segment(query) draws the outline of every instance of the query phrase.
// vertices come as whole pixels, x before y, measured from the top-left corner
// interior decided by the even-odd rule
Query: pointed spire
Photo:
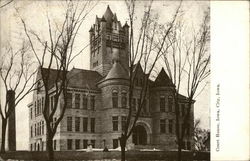
[[[128,22],[126,21],[123,27],[128,27],[130,26],[126,23]]]
[[[89,32],[93,32],[94,30],[93,31],[93,27],[92,25],[89,31]]]
[[[115,21],[117,21],[117,17],[116,14],[114,14],[113,19]]]
[[[106,21],[110,21],[109,22],[112,20],[113,16],[113,14],[109,6],[110,5],[108,5],[106,10],[104,14],[104,19],[105,17]]]
[[[98,24],[99,23],[99,19],[97,15],[96,16],[95,24]]]
[[[105,20],[104,16],[102,16],[101,22],[106,22],[106,18]]]

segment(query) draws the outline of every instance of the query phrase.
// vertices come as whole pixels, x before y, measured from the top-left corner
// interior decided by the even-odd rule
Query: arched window
[[[124,89],[122,92],[122,95],[121,100],[122,108],[126,108],[127,106],[127,93]]]
[[[169,96],[168,99],[168,108],[169,110],[167,111],[172,112],[173,112],[173,100],[172,96]]]
[[[118,91],[117,90],[113,90],[112,93],[112,102],[113,108],[118,108]]]
[[[160,112],[165,112],[166,111],[165,108],[165,97],[164,96],[160,96]]]

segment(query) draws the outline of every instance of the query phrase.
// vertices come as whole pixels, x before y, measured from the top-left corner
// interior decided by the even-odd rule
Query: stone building
[[[86,70],[73,68],[68,72],[68,76],[70,77],[67,96],[66,100],[68,104],[64,117],[58,127],[57,132],[54,138],[54,150],[69,150],[86,149],[89,143],[95,148],[104,148],[104,144],[110,149],[119,147],[119,138],[124,127],[128,110],[128,91],[129,87],[128,70],[128,50],[129,28],[126,22],[123,26],[108,6],[106,11],[101,18],[96,17],[95,23],[89,31],[90,37],[90,70]],[[154,82],[150,80],[147,97],[139,119],[131,136],[128,141],[129,148],[149,148],[176,149],[175,124],[175,116],[173,102],[173,98],[170,91],[175,88],[163,68]],[[28,105],[30,113],[29,125],[30,129],[30,150],[45,150],[46,132],[45,122],[42,115],[42,109],[44,105],[44,98],[43,91],[38,91],[34,93],[33,102]],[[135,112],[139,101],[139,93],[141,89],[143,71],[139,64],[139,70],[135,82],[134,97],[132,100],[132,108]],[[185,149],[192,149],[193,117],[193,110],[192,108],[190,124],[189,136],[185,138]],[[183,114],[185,111],[187,102],[186,97],[180,95],[180,109]],[[57,71],[51,69],[51,80]],[[53,101],[53,86],[50,91],[52,103]],[[40,70],[48,70],[44,68]]]

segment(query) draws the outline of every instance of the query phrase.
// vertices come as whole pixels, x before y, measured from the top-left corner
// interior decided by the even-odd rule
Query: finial
[[[103,15],[101,21],[104,22],[106,22],[106,20]]]
[[[93,32],[93,28],[92,25],[89,31],[89,32]]]
[[[128,22],[126,21],[123,27],[128,27],[130,26],[126,23]]]

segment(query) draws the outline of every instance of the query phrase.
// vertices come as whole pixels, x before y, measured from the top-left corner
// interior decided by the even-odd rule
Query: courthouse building
[[[89,31],[90,37],[90,70],[72,68],[68,73],[70,77],[66,101],[69,103],[63,119],[59,125],[53,141],[54,150],[74,150],[87,148],[90,143],[95,148],[104,148],[104,144],[110,149],[119,147],[119,138],[123,130],[128,112],[128,93],[129,85],[128,72],[129,54],[128,56],[129,47],[128,43],[129,39],[129,27],[126,22],[123,26],[115,15],[108,6],[104,15],[100,18],[96,17],[96,20]],[[173,99],[171,91],[175,88],[163,68],[157,77],[154,81],[150,80],[149,87],[146,100],[133,132],[128,141],[128,145],[132,148],[147,148],[176,149],[175,120],[175,108],[173,104]],[[34,93],[32,102],[28,105],[30,113],[29,118],[29,125],[30,135],[29,139],[30,149],[36,151],[45,150],[46,146],[46,129],[45,122],[42,115],[42,109],[44,105],[44,98],[43,89]],[[135,82],[134,96],[132,100],[132,109],[136,110],[140,98],[139,93],[142,83],[143,69],[139,66],[139,70]],[[187,132],[188,136],[184,140],[184,149],[193,149],[193,143],[192,139],[193,131],[193,107],[191,113],[191,118]],[[186,112],[187,105],[186,97],[180,95],[180,103],[179,107],[182,115]],[[53,88],[51,88],[51,99],[53,103]],[[52,69],[51,74],[53,79],[53,73],[58,72]],[[47,71],[44,67],[42,70]],[[181,117],[181,124],[183,123]]]

